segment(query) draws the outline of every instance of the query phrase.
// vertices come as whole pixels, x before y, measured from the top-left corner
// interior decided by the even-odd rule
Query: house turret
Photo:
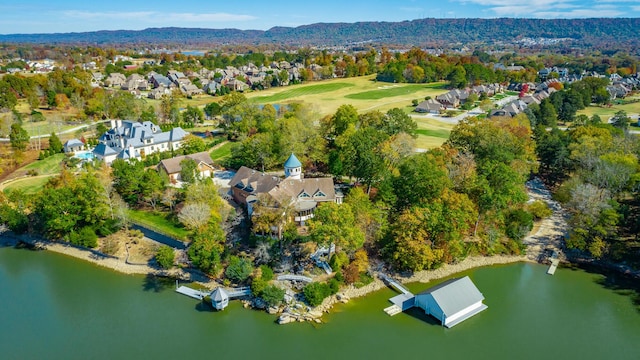
[[[284,170],[285,178],[290,179],[300,180],[302,177],[302,164],[293,153],[289,157],[284,164]]]

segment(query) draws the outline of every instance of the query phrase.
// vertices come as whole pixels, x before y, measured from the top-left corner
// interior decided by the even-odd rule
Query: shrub
[[[97,236],[95,232],[92,228],[88,227],[83,227],[79,232],[71,231],[67,237],[67,241],[75,245],[82,246],[90,248],[94,248],[97,247]]]
[[[553,212],[545,202],[540,200],[537,200],[527,206],[527,210],[532,214],[535,220],[539,220],[551,216]]]
[[[338,271],[344,267],[349,264],[349,259],[347,254],[343,252],[336,252],[330,259],[329,264],[334,271]]]
[[[510,212],[507,216],[505,221],[506,225],[505,234],[511,239],[521,241],[532,228],[533,226],[533,215],[523,210],[519,209]]]
[[[266,286],[262,292],[261,297],[265,302],[269,306],[278,306],[282,302],[285,292],[284,290],[272,285],[268,285],[270,286]]]
[[[254,278],[252,281],[251,285],[251,289],[252,293],[256,296],[261,297],[264,290],[267,286],[267,281],[266,281],[262,278]]]
[[[166,245],[161,245],[158,249],[155,255],[155,258],[157,262],[162,268],[167,269],[171,268],[174,263],[175,254],[173,248]]]
[[[309,284],[304,287],[303,292],[308,303],[312,306],[316,306],[320,305],[325,298],[331,294],[331,290],[328,284],[315,282]]]
[[[225,272],[226,277],[235,282],[240,283],[245,281],[250,276],[253,271],[253,267],[250,261],[245,258],[241,258],[237,256],[231,256],[229,260],[229,264]]]
[[[272,280],[274,277],[274,273],[272,269],[267,265],[261,265],[260,268],[261,274],[261,278],[265,281],[267,282]]]
[[[116,239],[112,237],[108,237],[103,240],[100,248],[100,252],[101,252],[108,255],[115,255],[119,250],[120,246],[120,242]]]

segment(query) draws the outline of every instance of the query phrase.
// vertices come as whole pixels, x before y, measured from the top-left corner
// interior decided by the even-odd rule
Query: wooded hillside
[[[296,27],[275,27],[266,31],[256,30],[186,28],[153,28],[137,31],[130,30],[48,34],[22,34],[0,35],[0,42],[9,43],[40,43],[112,45],[116,44],[175,45],[270,44],[331,46],[364,43],[427,46],[439,46],[452,44],[477,42],[491,44],[498,42],[513,42],[522,38],[571,38],[579,45],[606,48],[623,45],[628,49],[639,43],[635,32],[640,26],[640,19],[636,18],[549,19],[517,19],[511,18],[489,19],[439,19],[429,18],[399,22],[318,23]]]

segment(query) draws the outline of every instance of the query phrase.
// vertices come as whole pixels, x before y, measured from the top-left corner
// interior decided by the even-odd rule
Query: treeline
[[[134,31],[128,30],[54,34],[22,34],[0,35],[0,42],[13,43],[83,44],[116,45],[174,45],[185,46],[225,44],[298,44],[319,46],[352,44],[362,42],[374,42],[380,44],[434,46],[448,44],[481,42],[491,44],[502,42],[510,43],[515,39],[526,37],[533,38],[569,38],[579,45],[606,48],[616,46],[629,48],[638,45],[635,31],[640,25],[637,18],[546,19],[516,19],[512,18],[482,19],[474,18],[442,19],[429,18],[398,22],[317,23],[293,28],[287,27],[275,27],[266,31],[250,30],[222,29],[157,28]]]

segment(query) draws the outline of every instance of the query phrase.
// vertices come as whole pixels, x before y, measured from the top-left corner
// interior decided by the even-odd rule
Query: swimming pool
[[[84,160],[90,161],[94,159],[94,156],[92,152],[90,151],[79,151],[74,154],[74,157]]]

